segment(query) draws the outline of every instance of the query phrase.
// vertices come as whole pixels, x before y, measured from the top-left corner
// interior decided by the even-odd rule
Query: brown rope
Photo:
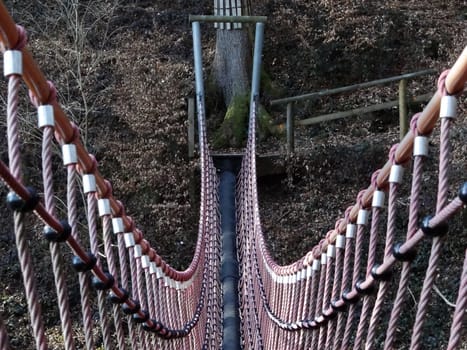
[[[437,269],[442,247],[443,241],[442,237],[434,237],[433,239],[429,262],[418,304],[414,327],[411,340],[411,348],[418,350],[422,345],[422,336],[424,323],[428,309],[428,304],[431,297],[431,293],[437,274]],[[451,119],[444,116],[441,120],[440,151],[439,162],[438,193],[437,198],[436,213],[438,213],[446,206],[447,202],[449,186],[449,174],[448,176],[450,157],[450,145],[449,134],[451,123]],[[439,84],[441,92],[444,86],[447,73],[441,75]],[[444,89],[445,95],[447,90]]]
[[[85,272],[80,272],[78,275],[80,289],[81,303],[81,307],[82,313],[86,347],[89,350],[94,349],[94,344],[92,328],[93,330],[93,323],[91,305],[91,292],[88,277]],[[78,234],[77,208],[76,187],[76,175],[75,164],[71,164],[67,166],[67,196],[68,216],[68,220],[72,230],[71,234],[75,240],[79,241]]]
[[[374,265],[375,265],[380,218],[380,214],[382,207],[382,203],[378,202],[380,199],[375,200],[376,195],[384,196],[384,192],[380,191],[377,187],[376,181],[379,171],[376,171],[372,176],[372,183],[376,189],[373,200],[372,208],[371,223],[369,244],[367,261],[366,278],[368,278]],[[363,303],[356,335],[354,343],[354,349],[360,349],[362,345],[367,328],[372,306],[374,301],[374,297],[370,295],[364,295]]]
[[[452,350],[457,349],[460,343],[461,337],[463,332],[463,328],[465,317],[467,305],[467,249],[465,255],[463,268],[460,283],[458,295],[456,302],[456,306],[451,327],[449,340],[447,350]]]
[[[41,309],[37,292],[28,240],[24,231],[24,214],[19,212],[14,212],[14,228],[16,241],[16,245],[24,283],[26,298],[36,344],[36,348],[42,350],[47,348],[47,343],[41,315]],[[8,142],[8,152],[10,163],[10,167],[12,174],[20,184],[22,182],[21,165],[20,149],[18,125],[18,107],[19,97],[20,77],[15,74],[8,76],[7,126]]]
[[[394,348],[394,343],[396,335],[399,318],[403,308],[409,281],[411,266],[411,262],[403,262],[402,270],[398,288],[387,329],[385,344],[385,349],[389,350]],[[406,240],[410,239],[415,234],[418,229],[418,213],[419,209],[422,180],[424,155],[415,155],[414,160],[412,182],[410,198],[409,219]],[[415,115],[412,119],[412,128],[415,136],[417,135],[416,124],[419,115]]]
[[[102,267],[101,259],[99,253],[99,246],[97,234],[96,202],[95,192],[93,191],[87,194],[87,211],[88,227],[90,242],[91,251],[96,255],[97,261],[97,266]],[[100,326],[102,331],[104,348],[109,349],[114,348],[111,333],[109,318],[106,309],[106,291],[97,290],[98,304],[98,308],[100,319]]]
[[[116,279],[118,275],[114,254],[112,247],[112,241],[111,239],[112,235],[111,220],[110,215],[104,214],[102,217],[102,225],[104,246],[104,250],[109,271]],[[119,350],[123,350],[126,348],[125,343],[125,338],[120,311],[118,305],[114,304],[112,308],[113,310],[114,326],[116,331],[118,347]]]
[[[69,307],[67,286],[60,248],[60,244],[56,242],[50,242],[49,247],[50,251],[55,284],[60,315],[61,324],[64,340],[66,350],[74,350],[75,348],[72,327],[71,315]],[[42,159],[42,167],[44,190],[44,200],[46,210],[53,215],[55,210],[54,195],[53,187],[52,156],[53,126],[45,126],[43,130]]]
[[[397,208],[396,207],[397,192],[399,185],[397,182],[391,182],[390,186],[388,202],[388,218],[386,235],[384,259],[392,257],[392,249],[394,241],[395,230],[396,212]],[[379,286],[377,297],[374,306],[368,330],[366,343],[365,347],[369,349],[373,348],[376,337],[376,328],[379,322],[384,300],[385,297],[389,288],[389,283],[386,281],[382,281]],[[395,146],[391,149],[394,150]]]

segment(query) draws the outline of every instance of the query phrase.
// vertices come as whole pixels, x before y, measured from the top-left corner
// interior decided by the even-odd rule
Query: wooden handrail
[[[331,95],[347,92],[349,92],[364,88],[385,84],[396,81],[412,79],[420,76],[437,73],[435,69],[428,69],[420,71],[376,80],[352,85],[310,93],[296,96],[273,100],[269,103],[272,105],[288,104],[289,103],[309,100]]]
[[[189,18],[190,23],[193,22],[216,23],[264,23],[268,20],[266,16],[224,16],[202,15],[190,15]]]
[[[382,103],[353,109],[340,112],[336,112],[328,114],[319,115],[317,116],[299,120],[295,122],[296,125],[307,126],[327,121],[335,120],[358,115],[387,109],[398,106],[401,103],[397,100]],[[415,103],[427,101],[432,97],[433,93],[428,93],[413,98],[409,102]]]

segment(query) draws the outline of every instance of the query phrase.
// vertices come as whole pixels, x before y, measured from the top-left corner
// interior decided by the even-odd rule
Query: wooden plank
[[[188,101],[188,155],[190,159],[194,157],[195,141],[195,103],[194,98],[189,98]]]
[[[287,141],[287,154],[291,154],[294,153],[294,120],[293,109],[293,105],[294,104],[291,103],[287,104],[287,119],[286,123]]]
[[[399,113],[400,135],[400,140],[402,140],[408,131],[409,124],[408,119],[408,115],[407,92],[407,81],[406,79],[402,79],[399,84]]]
[[[231,4],[230,0],[224,0],[225,15],[227,16],[231,16],[232,15],[231,10]],[[226,23],[226,29],[229,30],[231,29],[231,23]]]
[[[221,0],[215,0],[214,3],[214,16],[218,16],[220,15],[219,10],[220,12],[219,7],[219,1]],[[219,27],[219,23],[215,22],[214,25],[215,28],[217,29]]]
[[[351,116],[355,116],[376,111],[387,109],[398,106],[399,102],[398,100],[396,101],[390,101],[385,103],[363,107],[347,111],[332,113],[297,121],[296,124],[305,126],[315,124],[322,122],[345,118]],[[421,102],[428,101],[433,95],[432,93],[428,93],[414,98],[412,101],[415,102]]]
[[[273,100],[269,103],[272,105],[286,104],[290,102],[304,101],[341,93],[354,91],[358,89],[366,88],[374,86],[381,85],[396,81],[399,81],[403,79],[412,79],[421,76],[435,73],[437,70],[431,69],[410,73],[405,74],[388,78],[381,79],[347,86],[333,89],[325,90],[320,91],[297,96]]]
[[[199,22],[212,23],[216,22],[223,23],[264,23],[268,20],[266,16],[220,16],[198,15],[189,15],[189,22]]]

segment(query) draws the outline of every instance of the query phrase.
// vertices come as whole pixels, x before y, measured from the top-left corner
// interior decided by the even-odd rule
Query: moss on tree
[[[213,145],[216,148],[233,147],[237,148],[243,146],[246,138],[248,127],[249,105],[249,93],[241,95],[238,95],[234,97],[226,112],[224,120],[215,134]],[[265,139],[272,135],[279,136],[281,132],[276,125],[274,125],[272,118],[263,105],[259,105],[257,116],[257,125],[258,135],[260,139]]]
[[[214,147],[218,148],[227,147],[240,147],[245,139],[247,127],[247,120],[249,109],[249,95],[247,92],[246,94],[234,96],[230,104],[227,109],[224,120],[214,136]]]

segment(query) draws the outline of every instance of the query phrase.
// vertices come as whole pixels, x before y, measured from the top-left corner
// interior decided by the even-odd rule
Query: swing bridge
[[[271,254],[261,226],[256,173],[256,109],[259,90],[264,21],[263,17],[192,17],[201,181],[199,228],[195,252],[189,267],[182,271],[176,270],[165,261],[126,212],[124,205],[113,195],[111,183],[101,175],[97,162],[81,142],[79,129],[68,118],[58,102],[54,85],[46,79],[27,48],[27,35],[23,28],[15,24],[4,5],[0,2],[0,38],[8,87],[6,125],[8,162],[0,161],[0,176],[9,190],[6,200],[14,222],[15,240],[35,347],[44,350],[50,347],[38,290],[37,274],[29,245],[29,239],[44,239],[50,248],[51,268],[56,288],[48,297],[56,301],[65,349],[283,349],[429,349],[425,333],[432,323],[430,309],[434,302],[435,281],[444,273],[438,269],[444,243],[461,234],[447,229],[467,204],[467,183],[450,183],[451,135],[459,109],[457,103],[467,79],[467,47],[450,69],[440,75],[436,92],[422,112],[413,116],[410,129],[400,143],[392,146],[386,164],[373,173],[367,188],[358,193],[356,200],[334,224],[326,235],[300,259],[286,266],[277,265]],[[248,141],[242,157],[225,157],[214,166],[206,135],[200,21],[256,22]],[[28,87],[31,102],[36,108],[42,143],[41,169],[28,169],[42,175],[41,188],[33,188],[26,182],[18,108],[22,82]],[[438,343],[447,349],[465,349],[466,341],[462,338],[467,304],[467,251],[462,239],[459,243],[464,254],[457,259],[459,266],[450,268],[457,273],[455,306],[445,310],[444,329],[433,332],[445,337]],[[437,126],[440,119],[438,165],[438,183],[437,189],[424,188],[424,166],[431,150],[430,136]],[[69,294],[65,272],[62,256],[71,251],[73,255],[72,263],[79,283],[81,317],[78,321],[70,310]],[[410,185],[410,201],[405,228],[396,227],[402,184]],[[54,189],[58,178],[66,178],[66,217],[59,217]],[[421,198],[431,189],[437,201],[431,216],[421,217]],[[0,314],[0,350],[12,349],[6,325]],[[62,149],[63,175],[54,174],[55,144]],[[31,238],[30,221],[44,225],[42,237]],[[409,287],[409,282],[417,278],[421,287],[415,296]],[[416,309],[405,308],[405,300],[410,297],[416,300]],[[401,330],[400,320],[408,314],[412,321]],[[430,246],[427,256],[417,255],[417,250]],[[78,344],[75,338],[78,331],[84,335],[83,344]],[[396,232],[401,230],[406,237],[400,241]]]

